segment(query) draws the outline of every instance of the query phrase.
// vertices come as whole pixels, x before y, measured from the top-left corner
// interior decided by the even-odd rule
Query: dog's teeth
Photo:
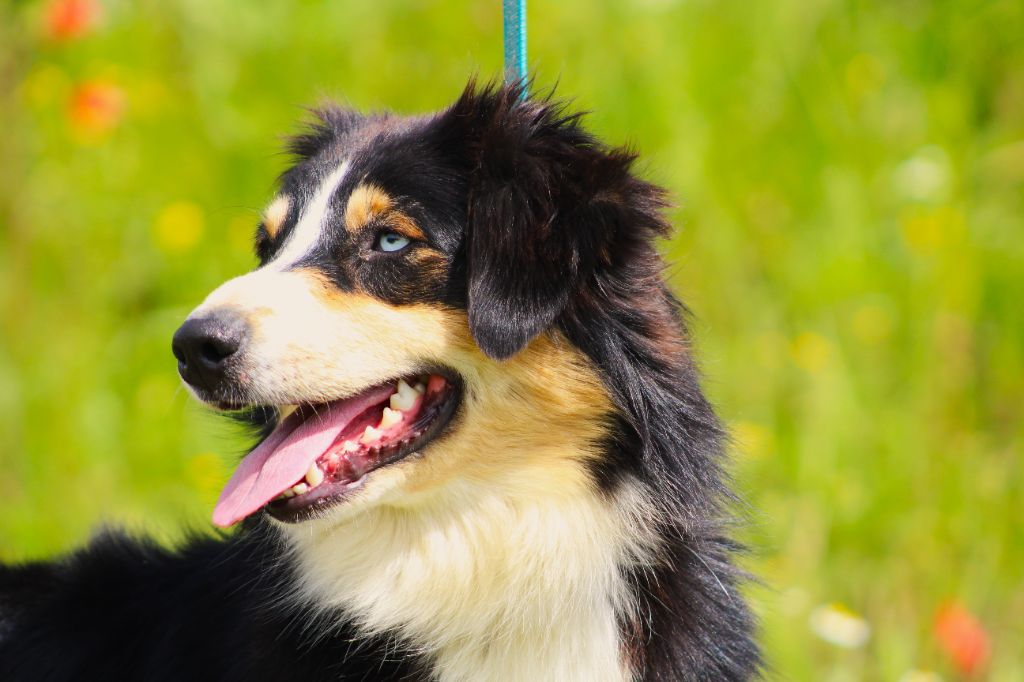
[[[341,452],[346,453],[353,453],[359,450],[359,444],[353,441],[347,440],[343,444]]]
[[[363,444],[368,444],[379,440],[382,434],[381,431],[371,426],[367,426],[363,434],[360,439]]]
[[[402,412],[394,410],[389,407],[384,407],[382,414],[382,418],[378,428],[382,430],[389,428],[401,422],[402,418]]]
[[[403,379],[398,381],[397,387],[399,394],[407,394],[415,397],[417,394],[416,390],[411,386]]]
[[[399,412],[410,410],[415,404],[418,394],[406,384],[402,383],[407,387],[405,392],[401,391],[392,395],[389,401],[389,405],[391,409]]]
[[[296,495],[300,495],[304,494],[308,492],[309,488],[306,483],[298,483],[291,488],[291,491]]]
[[[294,497],[295,495],[294,491],[290,488],[288,488],[280,494],[280,497],[282,497],[286,499],[289,498]]]
[[[318,468],[315,462],[309,466],[309,468],[305,476],[305,479],[310,488],[314,488],[322,483],[325,477],[323,472]]]

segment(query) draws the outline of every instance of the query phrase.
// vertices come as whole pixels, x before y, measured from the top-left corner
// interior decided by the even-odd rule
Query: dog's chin
[[[228,526],[254,514],[265,513],[282,524],[294,524],[314,519],[337,519],[363,507],[393,487],[404,476],[402,464],[424,456],[424,452],[448,430],[462,402],[463,381],[452,371],[434,369],[385,381],[348,396],[324,402],[301,402],[272,406],[199,398],[218,410],[233,412],[254,423],[269,419],[265,426],[278,422],[271,432],[241,463],[222,494],[213,515],[216,525]]]

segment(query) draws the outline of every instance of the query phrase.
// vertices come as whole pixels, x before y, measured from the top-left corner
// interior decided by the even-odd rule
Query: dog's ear
[[[468,316],[471,331],[478,346],[493,359],[510,358],[555,321],[601,263],[611,259],[609,251],[628,210],[628,193],[633,183],[651,187],[634,179],[629,171],[635,155],[627,151],[607,148],[582,128],[579,114],[566,114],[564,106],[547,99],[524,99],[524,84],[478,88],[471,82],[457,103],[440,116],[450,144],[460,149],[469,175],[467,230],[465,241]]]

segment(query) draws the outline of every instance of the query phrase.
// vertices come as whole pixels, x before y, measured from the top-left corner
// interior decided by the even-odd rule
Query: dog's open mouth
[[[213,513],[214,524],[227,527],[265,507],[275,518],[291,522],[304,520],[323,508],[339,501],[361,484],[367,474],[415,453],[441,432],[454,415],[459,393],[457,381],[435,373],[407,377],[372,388],[352,397],[318,405],[302,405],[289,414],[265,440],[243,459],[222,493]]]

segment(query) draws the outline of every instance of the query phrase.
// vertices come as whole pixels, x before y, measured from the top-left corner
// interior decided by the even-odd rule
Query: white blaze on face
[[[309,253],[312,248],[316,245],[329,217],[330,203],[349,167],[349,162],[345,161],[329,174],[319,187],[312,199],[303,209],[295,228],[284,243],[283,247],[263,269],[283,271]]]
[[[324,296],[324,281],[294,267],[316,247],[329,223],[331,203],[349,168],[349,161],[343,161],[324,178],[307,204],[302,208],[296,225],[272,260],[256,270],[228,281],[213,291],[190,317],[213,315],[226,308],[242,314],[251,326],[251,340],[244,354],[244,364],[239,369],[240,390],[246,398],[262,402],[290,402],[308,394],[309,398],[337,396],[338,392],[356,388],[351,383],[339,382],[337,374],[348,374],[336,365],[358,338],[359,325],[352,323],[350,314],[326,303]],[[330,345],[324,335],[329,328],[334,334],[334,343]]]

